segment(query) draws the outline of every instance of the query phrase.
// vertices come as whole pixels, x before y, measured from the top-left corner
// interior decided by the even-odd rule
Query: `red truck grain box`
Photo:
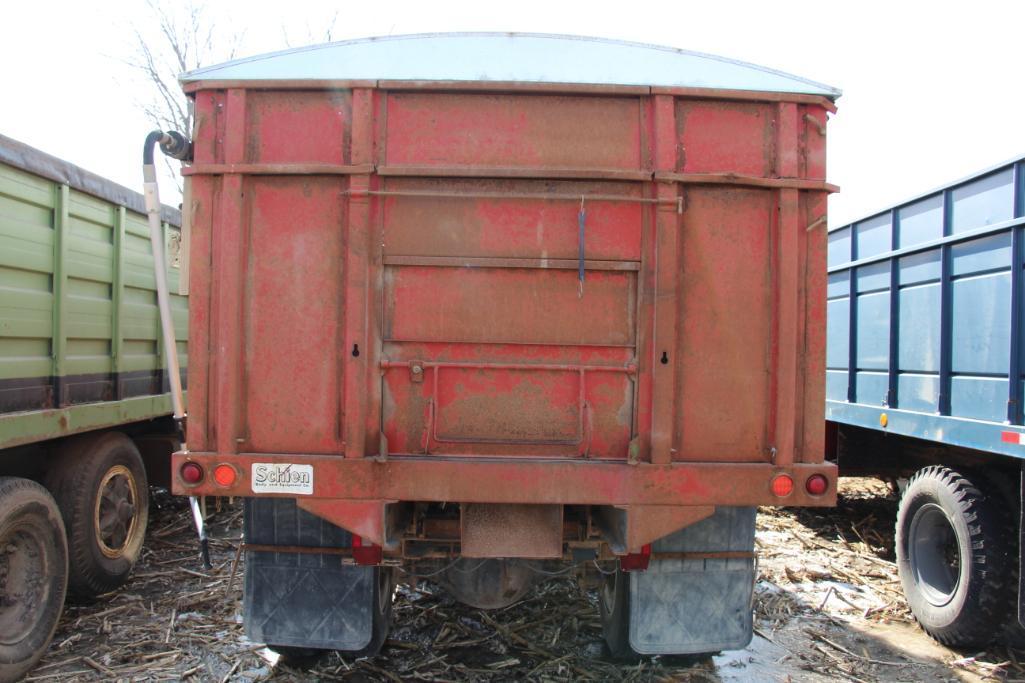
[[[247,497],[245,624],[252,638],[278,646],[371,652],[384,641],[394,579],[430,574],[463,601],[489,608],[511,603],[554,568],[602,569],[600,597],[606,636],[613,654],[705,652],[744,646],[750,637],[754,505],[834,505],[836,469],[823,461],[826,199],[826,123],[838,90],[761,67],[674,49],[594,39],[524,34],[450,34],[351,41],[242,60],[189,73],[182,80],[195,105],[194,162],[185,169],[190,288],[188,449],[174,455],[175,493]],[[188,485],[179,472],[187,462],[202,467],[200,482]]]

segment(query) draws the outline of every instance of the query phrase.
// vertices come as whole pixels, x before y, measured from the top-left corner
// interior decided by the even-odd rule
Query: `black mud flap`
[[[700,553],[731,552],[752,553],[751,557],[703,559],[652,559],[647,571],[630,573],[629,643],[635,652],[646,655],[707,653],[745,648],[751,640],[753,624],[752,598],[756,564],[753,556],[756,508],[743,507],[719,507],[711,517],[657,541],[652,547],[653,555],[662,552],[687,552]]]
[[[373,626],[374,573],[372,567],[345,566],[338,554],[253,551],[246,550],[243,618],[246,632],[251,641],[272,645],[350,651],[360,650],[370,644]],[[342,548],[351,547],[351,537],[348,532],[296,507],[293,499],[250,498],[244,502],[244,533],[247,544],[310,547]]]

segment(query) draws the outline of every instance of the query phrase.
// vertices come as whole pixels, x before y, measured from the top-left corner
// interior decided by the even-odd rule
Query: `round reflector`
[[[791,476],[787,474],[780,474],[773,479],[771,485],[771,490],[774,495],[781,498],[789,496],[793,492],[794,486],[794,482]]]
[[[818,496],[823,494],[829,489],[829,483],[827,478],[820,474],[812,474],[806,481],[806,489],[809,494]]]
[[[198,484],[203,478],[203,468],[198,464],[194,462],[187,462],[180,467],[180,475],[183,481],[188,484]]]
[[[217,484],[223,487],[230,487],[235,483],[236,477],[236,472],[235,468],[227,464],[220,464],[215,467],[213,474],[214,479]]]

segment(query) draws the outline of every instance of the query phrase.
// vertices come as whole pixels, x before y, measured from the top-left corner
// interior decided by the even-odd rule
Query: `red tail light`
[[[776,497],[783,498],[787,497],[793,492],[794,486],[794,480],[789,474],[779,474],[771,481],[771,491]]]
[[[203,468],[198,464],[194,462],[185,462],[180,469],[180,475],[182,480],[187,484],[195,485],[202,481],[204,474]]]
[[[227,464],[220,464],[215,467],[213,473],[213,477],[216,483],[223,487],[230,487],[235,483],[237,475],[235,468]]]
[[[806,481],[806,489],[809,494],[818,496],[824,494],[829,488],[829,482],[827,478],[820,474],[813,474]]]

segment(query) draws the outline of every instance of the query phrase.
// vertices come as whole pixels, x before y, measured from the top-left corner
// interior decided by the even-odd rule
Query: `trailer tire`
[[[118,431],[74,437],[65,441],[50,466],[46,482],[61,511],[67,531],[69,556],[69,592],[77,597],[89,598],[114,590],[126,580],[141,552],[148,520],[149,491],[145,470],[139,451],[130,438]]]
[[[391,567],[379,566],[374,568],[374,594],[373,598],[374,612],[372,624],[372,635],[369,644],[359,652],[357,656],[375,656],[380,652],[389,634],[395,585],[395,570]]]
[[[930,466],[919,471],[909,481],[900,500],[896,528],[896,553],[903,590],[912,612],[925,631],[940,643],[951,646],[980,647],[988,645],[999,635],[998,630],[1011,615],[1006,584],[1014,574],[1001,540],[1007,523],[997,497],[988,497],[967,477],[946,467]]]
[[[40,485],[30,480],[10,477],[0,477],[0,595],[4,598],[0,604],[0,681],[16,681],[26,674],[45,653],[56,629],[62,611],[67,585],[68,557],[64,526],[59,509],[51,495]]]
[[[630,603],[629,596],[630,575],[617,567],[616,571],[605,575],[604,580],[598,592],[599,611],[603,634],[611,657],[616,660],[631,661],[639,659],[640,655],[634,651],[629,642]]]

